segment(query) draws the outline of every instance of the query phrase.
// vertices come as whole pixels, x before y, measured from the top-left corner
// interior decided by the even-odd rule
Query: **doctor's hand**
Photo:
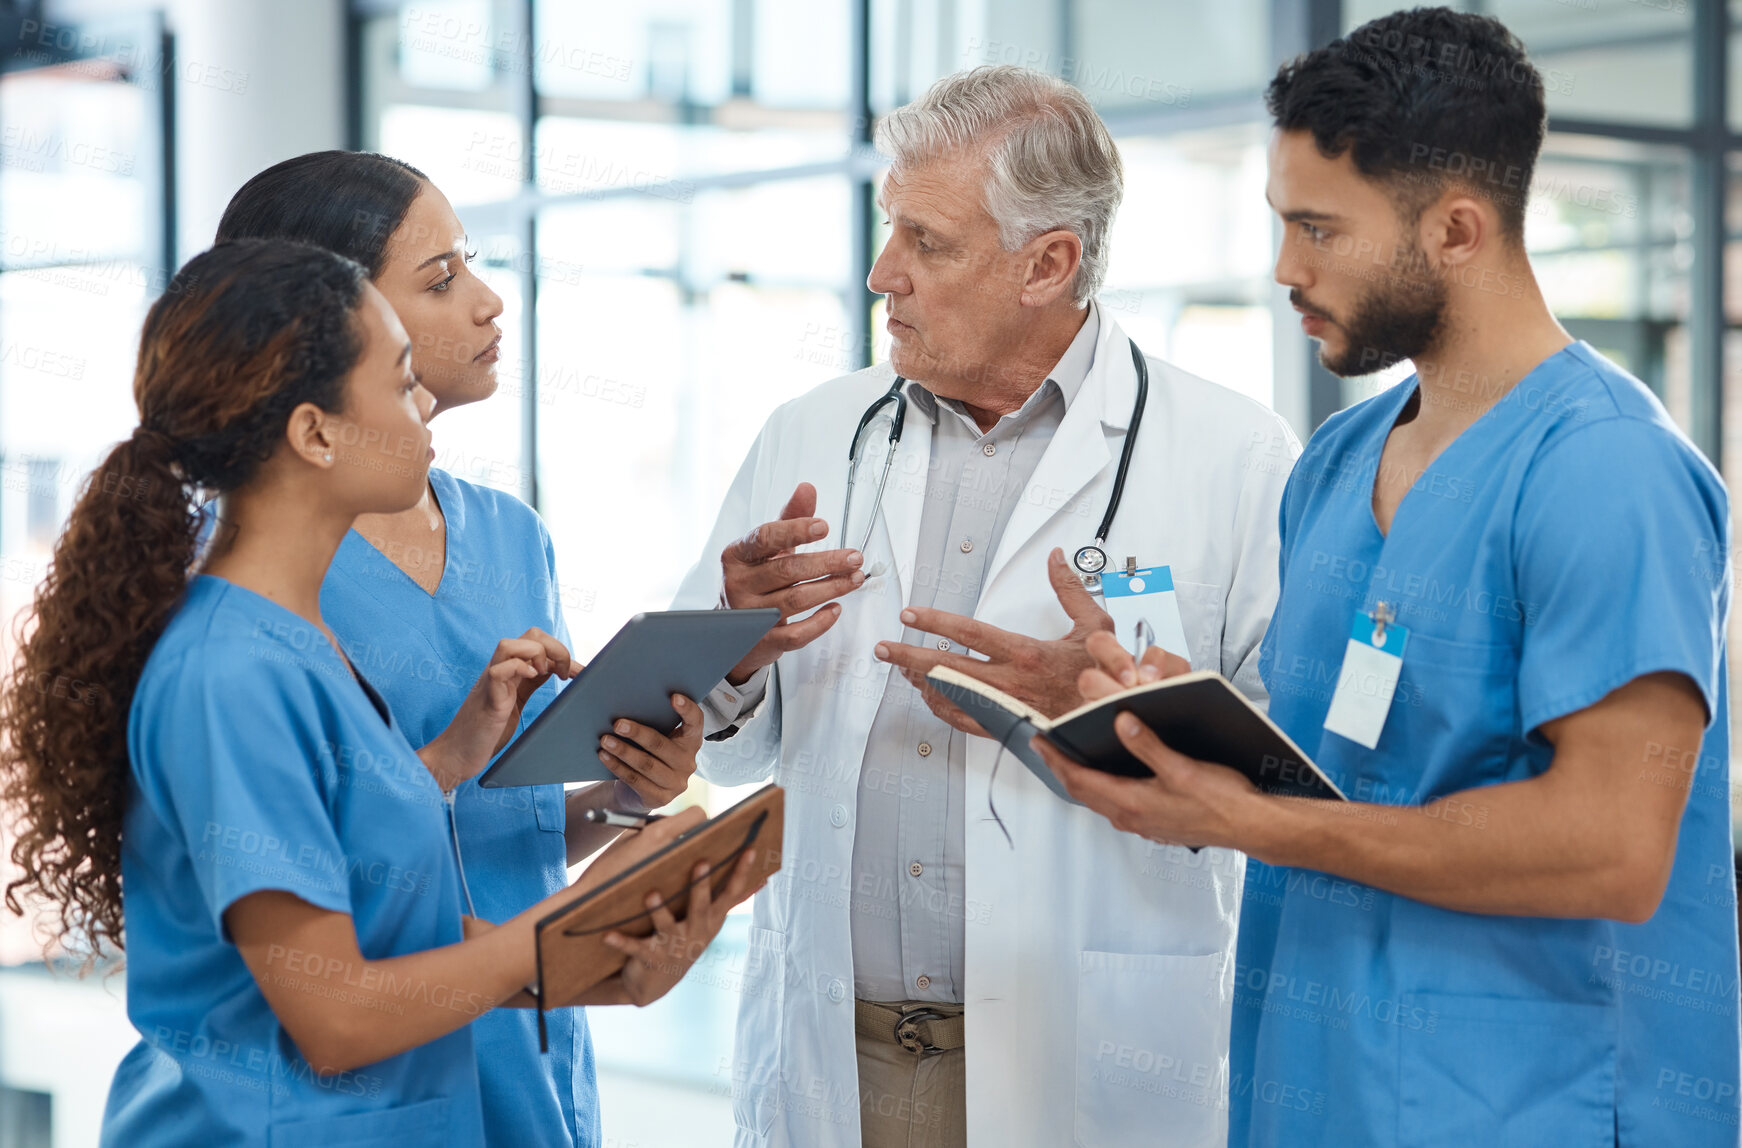
[[[693,700],[674,693],[669,700],[682,722],[671,735],[627,719],[619,719],[613,723],[613,734],[601,738],[598,758],[617,779],[619,791],[626,788],[645,809],[658,809],[682,795],[697,767],[697,754],[703,742],[703,712]],[[634,802],[620,802],[633,808]]]
[[[878,643],[874,655],[898,668],[921,692],[932,712],[956,729],[985,737],[979,724],[931,688],[925,679],[931,669],[940,665],[955,668],[1018,699],[1051,718],[1080,706],[1085,699],[1079,687],[1080,676],[1097,665],[1084,644],[1091,636],[1103,635],[1113,643],[1114,620],[1098,606],[1065,560],[1062,550],[1055,549],[1048,558],[1048,574],[1058,601],[1073,624],[1069,633],[1056,641],[1042,641],[944,611],[908,607],[902,611],[902,621],[917,630],[946,639],[950,649],[942,650],[894,642]],[[986,661],[967,656],[967,649],[986,655]]]
[[[1150,778],[1123,778],[1079,765],[1041,735],[1030,741],[1072,796],[1107,819],[1117,829],[1160,843],[1194,847],[1213,846],[1241,849],[1247,838],[1246,827],[1269,812],[1265,805],[1275,800],[1260,793],[1245,776],[1228,767],[1191,758],[1172,750],[1130,712],[1123,712],[1115,719],[1115,732],[1124,746],[1154,773]]]
[[[490,661],[446,729],[417,753],[445,792],[481,771],[490,760],[511,739],[517,729],[524,703],[553,675],[563,679],[572,678],[578,669],[565,646],[553,636],[533,627],[519,638],[500,641]]]
[[[762,524],[727,547],[721,556],[726,606],[735,609],[775,607],[781,611],[782,620],[727,674],[727,682],[740,686],[763,667],[774,663],[782,654],[802,648],[826,632],[840,616],[841,607],[833,601],[859,587],[865,580],[862,555],[857,551],[837,549],[799,555],[796,548],[827,536],[829,526],[816,516],[816,489],[809,483],[799,483],[777,521]],[[815,609],[809,617],[793,623],[787,619]]]

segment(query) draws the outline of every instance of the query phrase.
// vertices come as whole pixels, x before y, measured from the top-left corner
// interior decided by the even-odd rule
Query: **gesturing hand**
[[[954,728],[984,737],[983,728],[929,686],[924,677],[939,664],[959,670],[1018,699],[1047,716],[1056,717],[1082,704],[1079,677],[1096,665],[1085,644],[1092,635],[1107,634],[1110,641],[1115,623],[1096,603],[1064,559],[1062,550],[1055,549],[1048,558],[1048,575],[1058,601],[1074,624],[1062,639],[1048,642],[1012,633],[960,615],[932,609],[908,608],[902,612],[902,622],[921,631],[947,639],[955,647],[947,652],[903,643],[878,643],[874,655],[897,666],[920,691],[931,711]],[[986,655],[986,661],[967,656],[967,649]]]
[[[565,646],[553,636],[533,627],[519,638],[500,641],[488,665],[445,730],[417,753],[445,792],[482,770],[489,761],[514,735],[524,703],[553,675],[566,680],[578,672]]]
[[[728,546],[721,555],[726,605],[735,609],[773,607],[781,610],[782,620],[727,674],[727,680],[737,686],[787,652],[804,647],[828,630],[840,616],[840,606],[832,602],[865,582],[860,552],[839,549],[799,555],[796,548],[827,536],[828,526],[815,516],[816,492],[812,484],[800,482],[776,522],[764,523]],[[787,620],[819,606],[825,606],[798,623]]]

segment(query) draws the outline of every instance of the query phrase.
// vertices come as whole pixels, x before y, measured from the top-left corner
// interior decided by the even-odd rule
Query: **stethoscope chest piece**
[[[1084,582],[1085,587],[1092,592],[1098,591],[1100,584],[1100,573],[1106,569],[1108,561],[1106,553],[1100,546],[1091,544],[1084,546],[1077,550],[1073,558],[1073,564]]]
[[[1100,546],[1090,544],[1080,548],[1074,556],[1073,562],[1077,570],[1084,575],[1098,575],[1105,569],[1108,561],[1106,553]]]

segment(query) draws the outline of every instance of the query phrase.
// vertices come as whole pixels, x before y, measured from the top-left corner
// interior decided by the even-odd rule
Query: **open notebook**
[[[1128,710],[1154,730],[1163,742],[1184,755],[1233,767],[1269,793],[1346,801],[1346,797],[1276,725],[1217,672],[1198,671],[1131,688],[1050,719],[1022,702],[957,670],[938,666],[927,675],[929,684],[970,716],[1062,799],[1075,803],[1029,741],[1041,733],[1075,761],[1107,773],[1130,777],[1151,777],[1149,768],[1124,748],[1113,728],[1117,713]]]

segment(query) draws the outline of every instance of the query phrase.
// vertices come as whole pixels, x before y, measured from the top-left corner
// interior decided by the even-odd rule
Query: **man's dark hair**
[[[1341,38],[1283,65],[1268,87],[1265,101],[1278,129],[1310,131],[1320,153],[1331,159],[1349,151],[1357,171],[1388,188],[1404,220],[1412,222],[1451,185],[1488,197],[1497,208],[1505,235],[1522,245],[1525,208],[1533,170],[1545,134],[1544,82],[1518,38],[1496,19],[1434,7],[1400,11],[1369,22]]]

